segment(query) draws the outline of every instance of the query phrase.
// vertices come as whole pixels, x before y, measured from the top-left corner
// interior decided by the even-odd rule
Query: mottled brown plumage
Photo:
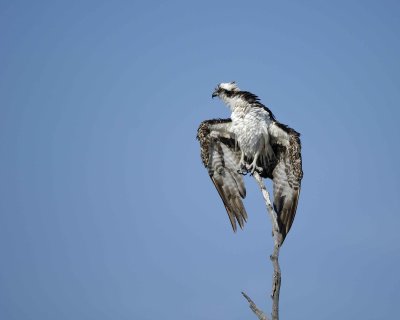
[[[215,130],[231,126],[231,119],[216,119],[202,122],[198,129],[197,138],[200,142],[201,150],[201,158],[204,165],[208,170],[211,179],[219,194],[222,199],[230,220],[233,230],[237,230],[236,221],[242,229],[247,219],[247,214],[242,201],[246,194],[242,176],[238,172],[238,163],[240,156],[240,150],[236,144],[234,138],[229,132],[221,130],[218,134]]]
[[[258,97],[246,91],[242,91],[233,83],[219,85],[212,96],[219,96],[231,107],[233,119],[215,119],[202,122],[198,128],[197,137],[200,143],[202,161],[208,172],[224,204],[234,231],[237,231],[236,222],[242,229],[247,219],[247,214],[242,201],[245,197],[246,193],[242,174],[256,170],[264,178],[272,178],[274,198],[273,205],[278,217],[278,222],[283,241],[291,228],[296,213],[300,192],[303,174],[302,167],[300,134],[293,129],[277,121],[271,111],[259,102]],[[246,153],[242,150],[241,142],[246,148]]]

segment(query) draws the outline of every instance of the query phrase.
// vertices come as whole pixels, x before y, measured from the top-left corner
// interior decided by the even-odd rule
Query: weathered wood
[[[264,198],[269,216],[270,216],[272,227],[272,232],[274,240],[274,249],[272,254],[270,258],[274,269],[272,281],[272,287],[271,298],[273,303],[272,306],[272,312],[271,314],[272,320],[279,320],[279,300],[281,281],[281,272],[279,262],[279,256],[280,246],[282,242],[282,235],[279,230],[278,219],[277,215],[274,209],[270,199],[269,193],[260,175],[256,172],[254,172],[254,177],[258,184],[260,188]],[[258,308],[254,302],[243,291],[242,293],[243,295],[249,303],[249,306],[251,309],[257,316],[261,320],[268,320],[268,318],[262,310]]]

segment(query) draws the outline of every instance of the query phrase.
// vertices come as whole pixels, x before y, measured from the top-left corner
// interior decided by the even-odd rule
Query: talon
[[[258,173],[262,173],[263,169],[263,168],[258,166],[253,162],[251,165],[247,166],[247,170],[249,171],[251,176],[253,175],[256,170]]]
[[[256,153],[253,158],[253,160],[251,164],[247,166],[247,170],[249,171],[252,176],[256,170],[257,172],[260,173],[263,171],[263,168],[257,166],[257,161],[259,157],[259,152],[256,152]]]
[[[247,166],[245,162],[241,159],[239,163],[239,168],[241,168],[237,170],[238,173],[244,175],[246,175],[248,172]]]

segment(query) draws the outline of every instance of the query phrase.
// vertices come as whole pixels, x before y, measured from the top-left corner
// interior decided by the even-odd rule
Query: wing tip
[[[247,221],[248,216],[246,211],[240,199],[239,199],[241,206],[235,210],[232,209],[226,205],[225,206],[234,233],[236,233],[238,229],[237,224],[239,225],[240,229],[242,229],[243,231],[244,226]]]
[[[280,234],[282,235],[281,244],[282,245],[292,226],[296,215],[298,202],[298,198],[299,194],[296,194],[289,208],[284,208],[279,212],[277,212],[278,216],[278,223]]]

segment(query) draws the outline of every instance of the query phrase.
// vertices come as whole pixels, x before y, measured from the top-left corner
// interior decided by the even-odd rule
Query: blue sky
[[[67,1],[0,1],[0,159],[0,318],[9,320],[32,319],[255,319],[240,293],[244,289],[266,312],[270,310],[271,265],[267,259],[272,247],[270,225],[259,190],[252,178],[246,178],[248,193],[245,203],[250,218],[243,231],[233,234],[221,200],[202,166],[195,134],[199,123],[205,119],[229,116],[228,109],[219,101],[210,99],[216,83],[236,80],[241,88],[257,93],[279,120],[302,133],[304,176],[297,217],[281,251],[282,282],[281,295],[281,319],[380,319],[397,317],[400,298],[399,169],[399,117],[400,85],[399,1],[172,1]]]

